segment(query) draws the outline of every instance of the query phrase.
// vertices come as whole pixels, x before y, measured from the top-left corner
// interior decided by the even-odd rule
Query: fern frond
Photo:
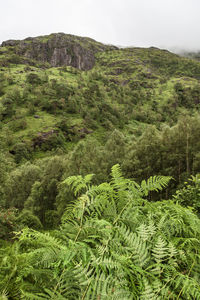
[[[152,250],[152,254],[155,259],[156,263],[160,263],[165,259],[168,254],[168,250],[167,243],[160,235],[157,239],[157,241],[153,249]]]
[[[114,165],[111,169],[111,172],[112,178],[116,180],[119,179],[123,179],[123,177],[121,169],[119,164]]]
[[[0,293],[0,300],[8,300],[8,295],[9,297],[8,291],[5,289],[3,289]]]
[[[24,229],[19,235],[18,247],[7,250],[7,255],[0,254],[0,288],[8,290],[8,298],[15,299],[33,299],[40,300],[44,299],[93,300],[125,300],[146,299],[150,300],[181,299],[200,299],[199,291],[200,257],[199,249],[200,221],[192,212],[171,201],[164,201],[150,202],[142,198],[150,191],[161,190],[168,183],[169,177],[153,177],[139,185],[133,181],[123,178],[121,168],[117,165],[112,168],[112,179],[110,183],[105,183],[98,186],[90,186],[92,175],[86,176],[72,176],[65,183],[70,185],[79,197],[68,207],[60,229],[47,234],[28,229]],[[85,194],[80,194],[85,190]]]
[[[169,181],[173,178],[169,176],[151,176],[147,181],[143,180],[141,183],[141,192],[142,192],[144,196],[146,196],[148,195],[150,191],[157,191],[161,190],[168,185]]]
[[[143,290],[140,296],[140,299],[143,300],[157,300],[158,298],[154,292],[152,287],[151,285],[145,277],[143,280]]]
[[[156,231],[156,227],[154,225],[152,221],[149,225],[143,224],[142,224],[137,228],[137,232],[140,237],[145,241],[149,239],[154,235]]]
[[[172,284],[175,284],[175,288],[179,291],[177,299],[181,299],[181,297],[183,297],[187,299],[200,299],[200,291],[199,282],[198,282],[187,275],[179,274],[178,274],[174,281],[173,280]]]
[[[80,175],[76,176],[71,176],[64,180],[62,183],[72,187],[72,190],[74,190],[74,194],[76,195],[80,192],[88,189],[89,185],[91,182],[94,175],[95,174],[89,174],[85,176],[84,177]]]
[[[131,255],[132,258],[134,263],[142,267],[146,265],[147,264],[149,259],[148,250],[147,246],[145,241],[142,240],[140,236],[139,236],[135,233],[129,232],[131,231],[124,226],[118,226],[118,229],[127,245],[131,250],[132,254]]]

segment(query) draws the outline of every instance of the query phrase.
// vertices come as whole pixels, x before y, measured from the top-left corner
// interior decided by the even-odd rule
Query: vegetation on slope
[[[0,261],[3,272],[0,278],[2,297],[10,299],[81,299],[168,299],[199,299],[199,187],[198,176],[200,165],[200,119],[199,115],[200,95],[200,63],[157,48],[133,48],[119,49],[113,46],[106,46],[90,39],[61,34],[54,34],[49,36],[4,42],[0,49],[0,225],[2,249]],[[80,197],[76,200],[70,188],[61,182],[68,177]],[[110,176],[110,168],[119,163],[126,178],[131,178],[135,181],[125,180],[116,165]],[[85,174],[94,174],[92,187],[90,183],[91,177]],[[149,176],[159,175],[148,181]],[[167,186],[168,177],[161,176],[170,176],[171,180]],[[22,231],[18,236],[12,233]],[[10,249],[10,243],[14,240],[14,244]],[[162,191],[162,185],[167,187]]]

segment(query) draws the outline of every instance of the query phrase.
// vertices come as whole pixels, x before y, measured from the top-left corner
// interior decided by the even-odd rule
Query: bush
[[[58,213],[54,210],[47,210],[45,213],[45,226],[48,228],[54,228],[58,226],[59,222],[60,218],[59,220],[59,216]]]
[[[192,207],[200,216],[200,200],[199,202],[200,194],[200,174],[195,175],[197,176],[191,176],[191,178],[187,180],[190,182],[185,182],[183,188],[179,190],[177,190],[175,195],[173,196],[178,202],[187,207]]]
[[[25,159],[25,160],[29,160],[31,157],[31,150],[29,146],[26,143],[22,142],[18,142],[20,143],[16,143],[13,148],[10,152],[12,153],[10,154],[14,154],[15,161],[16,163],[20,163],[21,161]]]
[[[13,54],[8,58],[8,62],[14,64],[21,64],[22,62],[22,58],[19,56],[15,54]]]
[[[30,73],[28,74],[27,74],[26,78],[26,82],[30,84],[36,84],[36,85],[41,83],[42,81],[40,77],[35,73]]]
[[[13,231],[17,230],[16,229],[16,214],[17,210],[14,208],[5,209],[0,207],[0,238],[3,239],[9,240],[13,235]]]
[[[11,122],[10,121],[9,128],[15,132],[20,131],[18,130],[23,130],[27,128],[27,122],[23,119],[18,119],[20,120],[15,120]]]
[[[58,133],[57,133],[50,135],[47,139],[43,140],[43,141],[41,145],[41,149],[44,151],[51,150],[64,145],[64,141],[65,141],[64,135],[60,132]]]
[[[43,226],[42,225],[38,217],[32,214],[32,212],[27,210],[25,210],[20,213],[20,214],[16,219],[16,221],[20,228],[22,228],[28,226],[28,227],[33,229],[38,230],[42,229]]]
[[[5,118],[13,116],[15,113],[14,101],[10,98],[3,98],[2,102],[3,106],[2,117]]]

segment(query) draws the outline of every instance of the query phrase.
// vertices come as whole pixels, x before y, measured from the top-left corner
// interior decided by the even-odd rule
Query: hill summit
[[[108,46],[98,42],[90,38],[84,37],[80,37],[73,35],[61,33],[55,33],[49,35],[41,36],[33,38],[30,37],[23,40],[9,40],[2,43],[1,47],[10,47],[14,54],[18,55],[23,58],[25,63],[27,59],[33,59],[45,63],[49,63],[51,67],[67,66],[71,66],[77,68],[81,70],[87,70],[91,69],[94,65],[95,61],[94,56],[96,52],[100,51],[113,50],[118,48],[114,46]]]

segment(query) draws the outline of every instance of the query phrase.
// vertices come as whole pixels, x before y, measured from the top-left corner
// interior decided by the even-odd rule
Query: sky
[[[200,0],[4,0],[0,0],[0,42],[10,39],[20,39],[53,33],[62,32],[82,36],[90,37],[100,42],[107,44],[113,44],[119,46],[127,46],[148,47],[153,46],[161,48],[172,49],[200,50]]]

